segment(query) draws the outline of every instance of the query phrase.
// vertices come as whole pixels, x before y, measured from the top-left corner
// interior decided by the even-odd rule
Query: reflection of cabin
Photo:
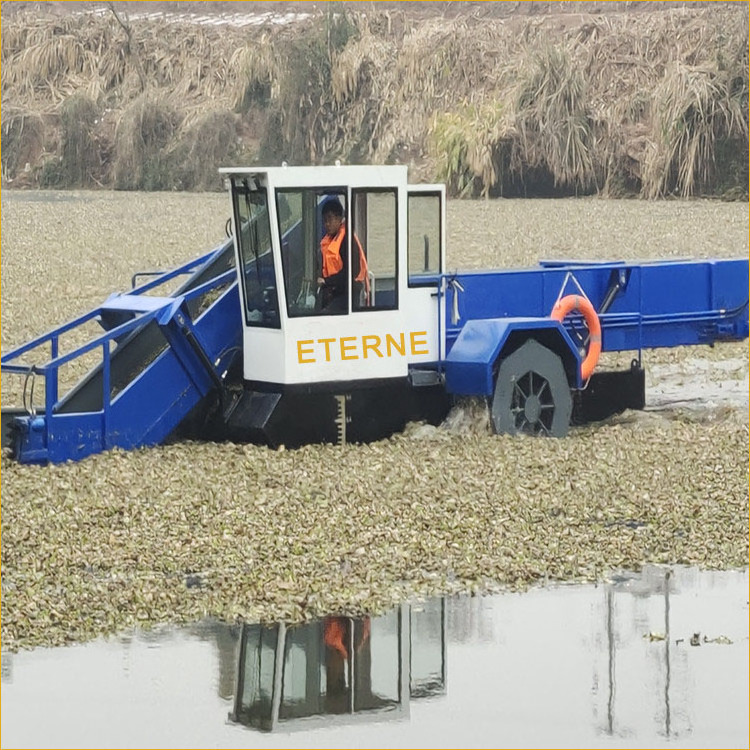
[[[402,606],[378,618],[353,618],[333,617],[296,627],[248,625],[243,627],[240,643],[234,711],[230,715],[231,720],[266,731],[308,728],[317,721],[333,724],[407,717],[411,699],[444,693],[446,674],[445,649],[445,600],[437,599],[422,604]]]

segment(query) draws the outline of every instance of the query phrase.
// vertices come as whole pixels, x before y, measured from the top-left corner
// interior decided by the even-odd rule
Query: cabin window
[[[350,247],[353,268],[352,273],[353,282],[352,309],[358,311],[398,309],[397,283],[398,267],[398,234],[396,189],[379,190],[358,189],[352,191],[353,214],[352,218],[353,240]]]
[[[271,242],[271,234],[266,190],[256,188],[246,179],[233,182],[234,221],[242,271],[241,275],[246,325],[251,326],[280,328],[280,323],[274,264]]]
[[[440,272],[441,241],[441,197],[440,193],[419,192],[410,194],[408,198],[408,269],[410,285],[418,285],[420,281],[419,276],[434,276]]]
[[[346,227],[347,211],[346,191],[342,188],[308,188],[304,189],[277,190],[276,195],[282,265],[287,312],[290,317],[302,317],[323,314],[344,314],[348,313],[349,283],[349,274],[343,273],[336,284],[319,285],[317,280],[324,277],[321,243],[326,232],[323,220],[323,208],[329,200],[339,205],[343,212]],[[348,260],[348,235],[342,244],[343,260]]]

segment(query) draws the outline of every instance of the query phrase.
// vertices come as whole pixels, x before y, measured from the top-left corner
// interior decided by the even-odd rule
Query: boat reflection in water
[[[263,731],[309,729],[318,722],[328,726],[408,717],[411,699],[444,694],[446,682],[445,626],[445,599],[436,599],[421,604],[403,605],[383,616],[355,618],[335,616],[300,626],[286,626],[282,623],[270,626],[243,625],[238,651],[237,683],[231,720]]]
[[[461,596],[402,606],[379,618],[334,618],[296,627],[229,624],[215,620],[136,632],[62,648],[43,648],[2,654],[2,747],[112,747],[113,737],[121,747],[228,747],[305,745],[312,747],[748,747],[748,571],[703,571],[693,568],[647,566],[637,574],[621,572],[596,585],[563,585],[484,597]],[[40,689],[55,700],[44,702],[44,720],[40,722]],[[449,660],[450,691],[445,682]]]

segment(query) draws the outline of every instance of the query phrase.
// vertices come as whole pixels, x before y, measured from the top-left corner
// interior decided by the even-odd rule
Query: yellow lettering
[[[329,345],[337,340],[334,338],[328,338],[324,339],[318,339],[318,343],[324,344],[325,348],[325,360],[329,362],[330,361],[330,352]]]
[[[315,363],[315,357],[309,359],[303,358],[303,355],[314,354],[314,350],[311,348],[303,348],[304,345],[311,345],[315,342],[312,340],[297,340],[298,358],[298,363]]]
[[[417,346],[427,346],[426,336],[428,332],[424,331],[419,332],[411,332],[410,335],[411,351],[412,355],[420,355],[429,354],[429,350],[425,348],[424,350],[418,350]]]
[[[381,340],[379,336],[375,335],[366,335],[362,337],[363,353],[363,358],[368,359],[368,350],[373,350],[378,357],[383,356],[378,347],[380,346]]]
[[[354,354],[353,356],[347,354],[348,352],[356,350],[356,343],[353,345],[344,342],[356,342],[356,337],[343,337],[339,339],[340,344],[341,358],[343,360],[348,360],[359,359],[358,355]]]
[[[350,336],[338,338],[322,338],[315,340],[297,340],[298,363],[316,363],[314,343],[323,345],[326,363],[332,361],[331,350],[338,340],[341,360],[355,360],[360,359],[358,352],[358,337]],[[363,359],[390,357],[395,353],[403,356],[407,354],[406,333],[393,334],[386,334],[384,343],[380,335],[365,335],[361,336],[362,354]],[[413,331],[408,334],[410,354],[415,356],[429,355],[429,350],[426,331]]]
[[[391,348],[395,349],[397,352],[403,356],[405,353],[405,346],[404,333],[399,334],[400,338],[400,346],[396,342],[396,341],[390,334],[386,334],[387,356],[391,357]]]

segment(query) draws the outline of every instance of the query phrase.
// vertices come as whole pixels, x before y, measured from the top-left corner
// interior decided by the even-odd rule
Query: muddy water
[[[440,599],[404,606],[373,620],[334,618],[294,628],[227,625],[207,621],[190,627],[133,634],[82,646],[4,654],[2,662],[2,747],[357,747],[499,747],[737,747],[748,743],[748,571],[706,572],[688,568],[649,567],[640,574],[615,575],[607,584],[535,589],[522,594]]]
[[[750,380],[748,370],[748,362],[746,358],[730,357],[720,360],[713,360],[691,357],[680,363],[658,363],[651,366],[648,373],[647,406],[654,410],[668,410],[676,408],[698,410],[710,410],[720,408],[735,407],[747,410],[750,393]]]

